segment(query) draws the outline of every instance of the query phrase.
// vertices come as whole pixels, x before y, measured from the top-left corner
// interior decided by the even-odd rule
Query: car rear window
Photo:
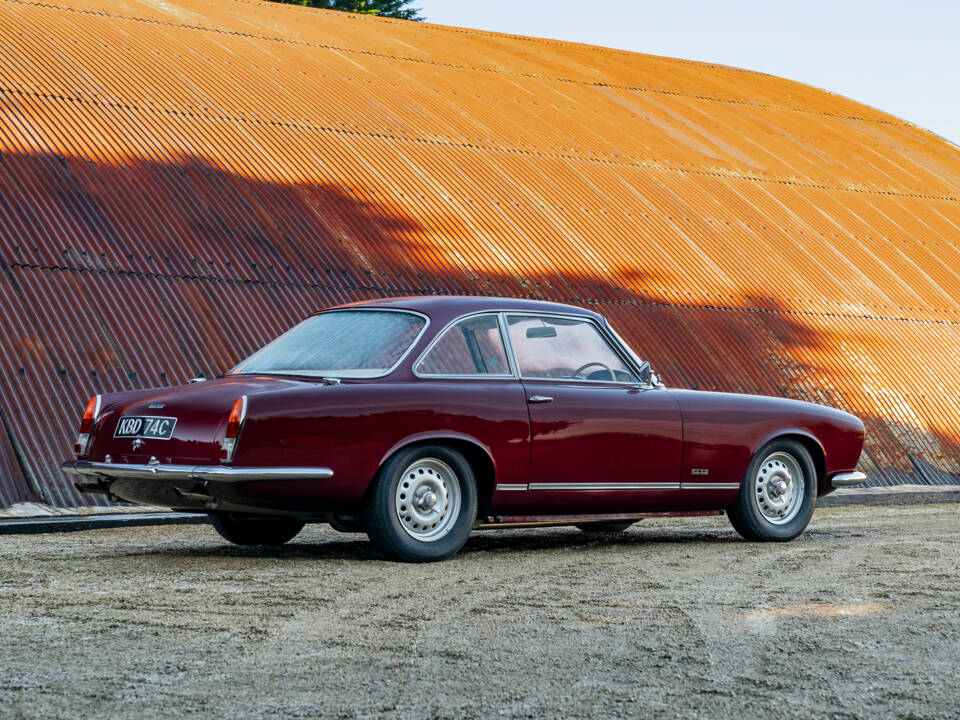
[[[239,364],[229,374],[292,374],[352,378],[376,377],[388,373],[411,346],[426,324],[426,318],[409,312],[381,310],[338,310],[318,314],[303,321]]]

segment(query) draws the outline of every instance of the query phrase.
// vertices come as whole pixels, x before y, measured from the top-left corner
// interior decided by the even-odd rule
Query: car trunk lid
[[[104,406],[96,422],[92,444],[87,457],[101,461],[109,454],[113,462],[145,463],[155,458],[162,463],[219,463],[221,456],[221,445],[231,410],[240,396],[250,397],[304,383],[299,380],[262,376],[232,376],[178,387],[153,389],[104,397]]]

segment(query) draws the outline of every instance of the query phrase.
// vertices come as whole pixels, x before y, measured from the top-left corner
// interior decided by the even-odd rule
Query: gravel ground
[[[403,565],[380,561],[362,536],[337,534],[326,526],[309,526],[294,542],[278,551],[229,547],[207,526],[170,526],[0,538],[0,718],[101,717],[127,718],[205,716],[228,717],[705,717],[956,718],[960,712],[960,505],[896,507],[819,509],[807,534],[789,544],[751,544],[738,540],[722,517],[644,521],[623,535],[598,539],[567,528],[475,533],[460,556],[438,565]]]

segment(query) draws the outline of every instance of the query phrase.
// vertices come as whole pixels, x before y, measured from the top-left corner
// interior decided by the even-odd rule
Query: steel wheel
[[[735,530],[746,539],[757,541],[788,541],[798,536],[808,524],[812,516],[817,497],[818,481],[817,468],[809,450],[796,440],[784,438],[771,441],[755,454],[747,469],[736,500],[727,509],[727,515]]]
[[[435,457],[417,459],[404,470],[395,492],[395,509],[403,530],[414,539],[424,542],[434,542],[446,536],[459,516],[461,503],[460,483],[456,474],[450,466]]]
[[[779,451],[770,454],[761,462],[754,479],[754,499],[761,515],[769,522],[776,525],[783,525],[792,521],[798,514],[803,504],[806,486],[806,477],[797,459],[788,452]]]
[[[373,543],[388,557],[410,562],[430,562],[448,558],[461,549],[471,532],[478,513],[477,482],[473,467],[463,454],[451,447],[437,444],[424,444],[402,449],[391,456],[378,472],[368,492],[361,510],[362,525]]]

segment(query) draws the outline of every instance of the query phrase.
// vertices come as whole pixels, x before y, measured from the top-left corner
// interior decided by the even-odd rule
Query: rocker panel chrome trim
[[[592,491],[651,490],[680,490],[680,483],[651,482],[645,483],[529,483],[529,490]]]
[[[683,482],[681,485],[681,489],[688,490],[723,490],[740,489],[740,483],[732,483],[688,482]]]

